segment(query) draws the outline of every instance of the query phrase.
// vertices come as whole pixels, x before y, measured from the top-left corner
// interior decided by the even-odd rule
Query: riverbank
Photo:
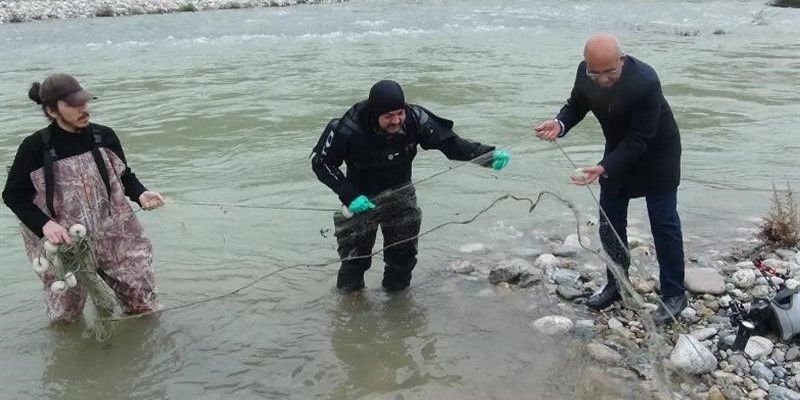
[[[529,252],[516,259],[507,259],[496,265],[486,265],[483,260],[491,257],[492,249],[481,243],[466,244],[461,249],[462,257],[449,268],[455,273],[486,279],[495,286],[494,292],[544,290],[560,299],[561,311],[557,314],[547,312],[533,316],[530,327],[542,334],[582,338],[585,344],[583,351],[598,364],[586,367],[592,371],[589,380],[614,385],[639,381],[643,391],[651,393],[654,399],[667,399],[666,392],[673,391],[680,399],[725,400],[743,399],[800,400],[800,343],[785,343],[770,328],[753,336],[742,350],[734,349],[737,327],[731,324],[730,303],[738,301],[748,306],[756,299],[770,296],[770,283],[756,268],[752,260],[760,259],[784,277],[771,276],[772,283],[793,289],[800,286],[800,254],[795,247],[765,252],[760,243],[749,238],[740,238],[751,244],[726,256],[689,258],[686,275],[686,286],[689,292],[689,306],[682,312],[678,322],[667,327],[653,327],[646,315],[657,306],[659,285],[653,243],[645,237],[629,237],[632,255],[631,288],[641,300],[626,307],[619,303],[599,313],[589,313],[583,304],[589,294],[598,289],[604,281],[604,268],[588,250],[599,246],[584,236],[582,246],[576,233],[562,239],[552,234],[542,249]],[[658,382],[667,375],[675,385],[668,388]]]
[[[162,14],[166,13],[264,7],[278,7],[302,4],[339,3],[347,0],[112,0],[32,0],[28,1],[14,0],[0,1],[0,24],[52,19],[107,17],[149,14]]]

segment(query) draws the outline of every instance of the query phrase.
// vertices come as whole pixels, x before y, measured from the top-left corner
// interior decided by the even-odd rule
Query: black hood
[[[377,126],[377,121],[379,116],[385,113],[405,108],[406,105],[403,91],[401,87],[397,82],[390,80],[383,80],[374,84],[370,90],[369,97],[366,101],[365,108],[363,112],[362,127],[367,129],[372,130]]]

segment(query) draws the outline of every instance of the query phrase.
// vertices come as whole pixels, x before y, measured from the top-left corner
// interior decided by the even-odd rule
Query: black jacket
[[[571,95],[557,117],[564,125],[562,136],[583,119],[587,112],[591,110],[599,122],[606,140],[604,158],[598,163],[606,168],[606,177],[600,179],[604,188],[619,188],[632,197],[675,190],[680,183],[680,164],[681,146],[678,128],[669,105],[663,95],[657,74],[650,66],[628,55],[624,63],[621,78],[611,88],[603,89],[587,76],[585,62],[580,62]]]
[[[348,205],[359,195],[373,196],[383,191],[411,183],[412,162],[417,152],[417,144],[424,149],[438,149],[450,159],[468,161],[495,149],[492,147],[460,138],[452,130],[453,122],[439,117],[420,106],[409,104],[405,107],[406,118],[404,128],[405,134],[391,135],[377,133],[364,101],[354,105],[340,118],[331,120],[324,130],[312,153],[312,168],[319,180],[332,189],[344,205]],[[492,161],[490,156],[480,164],[489,167]],[[343,162],[347,166],[346,175],[339,169]]]
[[[125,163],[126,159],[119,139],[112,129],[103,125],[91,124],[89,128],[77,133],[66,132],[54,122],[47,127],[25,138],[19,147],[9,171],[6,183],[2,195],[4,202],[27,228],[42,238],[42,228],[51,218],[32,202],[36,192],[30,177],[31,172],[43,167],[45,146],[42,136],[43,131],[50,130],[52,144],[59,158],[67,158],[90,151],[95,145],[92,129],[101,133],[103,141],[101,145],[111,150]],[[138,198],[146,189],[130,169],[126,168],[121,178],[125,193],[131,200],[138,203]]]

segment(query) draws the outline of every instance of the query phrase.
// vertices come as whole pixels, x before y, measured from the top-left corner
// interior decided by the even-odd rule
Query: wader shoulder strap
[[[52,143],[52,136],[49,127],[41,131],[41,137],[44,143],[44,152],[43,156],[44,160],[44,169],[45,191],[46,204],[52,218],[56,219],[53,196],[54,196],[54,181],[53,164],[58,158]]]
[[[111,199],[111,187],[107,169],[100,150],[100,146],[102,145],[102,134],[95,129],[91,128],[94,139],[94,145],[91,151],[96,165],[107,191],[108,198]]]

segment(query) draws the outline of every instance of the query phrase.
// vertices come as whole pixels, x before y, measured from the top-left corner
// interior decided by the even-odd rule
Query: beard
[[[89,120],[90,116],[89,113],[84,113],[73,119],[66,119],[63,115],[59,115],[59,122],[70,130],[74,131],[78,131],[83,128],[89,125]]]
[[[377,131],[379,135],[383,136],[387,136],[389,137],[397,135],[398,136],[406,135],[406,132],[404,128],[405,127],[404,125],[400,125],[397,131],[393,132],[389,132],[384,130],[379,127],[378,127]]]

